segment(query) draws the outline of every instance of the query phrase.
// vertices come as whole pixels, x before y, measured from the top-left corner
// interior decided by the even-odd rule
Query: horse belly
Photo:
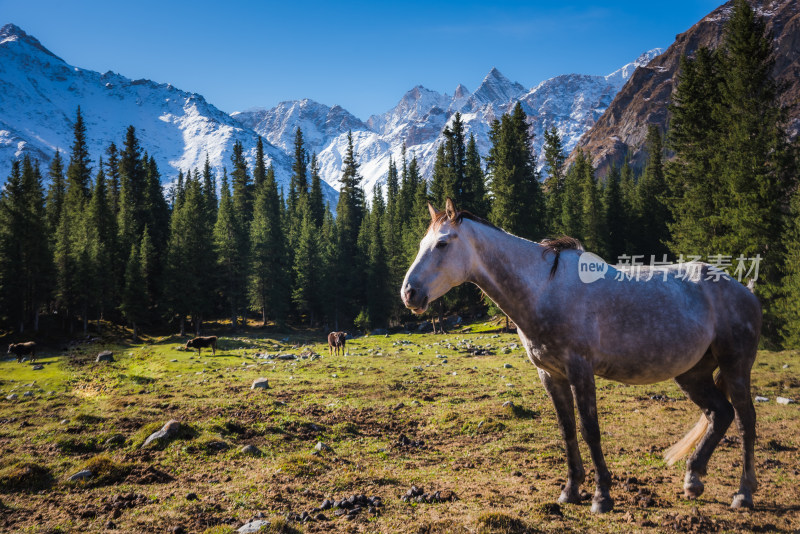
[[[650,384],[674,378],[692,369],[702,358],[709,348],[710,340],[693,347],[674,347],[643,346],[640,351],[599,355],[593,363],[595,374],[604,378],[632,385]]]

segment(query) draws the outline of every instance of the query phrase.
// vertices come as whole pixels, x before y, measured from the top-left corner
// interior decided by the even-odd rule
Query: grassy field
[[[660,455],[695,423],[700,411],[671,383],[634,387],[598,380],[598,402],[604,449],[614,480],[615,511],[598,517],[589,512],[590,504],[556,505],[566,469],[554,411],[515,335],[480,332],[482,325],[473,325],[470,332],[368,336],[348,341],[346,356],[331,357],[320,333],[266,335],[257,330],[221,338],[216,357],[181,350],[184,339],[174,336],[132,346],[101,340],[62,350],[44,350],[42,371],[11,360],[0,361],[0,532],[232,532],[255,518],[271,522],[270,532],[610,532],[735,531],[796,532],[800,527],[800,425],[798,404],[777,405],[776,395],[800,399],[800,358],[793,352],[761,352],[754,368],[754,393],[771,399],[757,405],[759,437],[756,452],[760,486],[754,511],[732,512],[727,507],[739,483],[740,455],[738,432],[732,428],[710,461],[705,494],[697,502],[682,499],[683,463],[667,468]],[[336,516],[335,510],[313,511],[326,499],[341,499],[352,495],[379,496],[383,505],[351,516]],[[177,435],[142,448],[144,440],[172,418],[182,423]],[[440,503],[400,499],[414,484],[429,494],[439,491]],[[288,514],[322,513],[327,519],[303,522]],[[97,352],[113,350],[115,363],[94,363]],[[66,479],[87,467],[94,476],[81,482]],[[253,390],[250,385],[258,377],[268,378],[270,388]],[[245,444],[259,447],[260,456],[242,453]],[[591,477],[588,451],[582,442],[582,453]],[[331,448],[315,451],[318,441]]]

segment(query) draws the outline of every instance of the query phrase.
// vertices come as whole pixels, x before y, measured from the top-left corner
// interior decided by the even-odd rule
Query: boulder
[[[251,389],[255,390],[256,389],[269,389],[269,385],[268,380],[269,379],[262,377],[255,379],[251,386]]]
[[[270,526],[270,522],[265,520],[255,520],[247,523],[241,526],[237,531],[240,534],[248,534],[260,532],[262,529],[266,529]]]
[[[73,481],[88,480],[94,476],[92,472],[88,469],[84,469],[72,475],[68,479],[68,481]]]
[[[112,351],[103,351],[98,354],[96,358],[96,363],[105,362],[115,362]]]
[[[240,453],[245,455],[252,456],[261,456],[262,453],[260,449],[253,445],[249,444],[244,446],[240,449]]]
[[[176,420],[169,420],[162,428],[162,429],[150,435],[145,441],[142,446],[143,449],[155,441],[168,440],[174,437],[180,429],[180,422]]]
[[[330,447],[330,446],[325,443],[320,441],[316,444],[315,449],[316,451],[323,452],[330,452],[334,450]]]

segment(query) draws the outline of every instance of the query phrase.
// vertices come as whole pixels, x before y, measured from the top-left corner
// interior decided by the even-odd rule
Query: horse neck
[[[517,323],[530,314],[531,309],[535,304],[539,290],[548,281],[551,262],[545,259],[543,246],[511,234],[469,221],[473,243],[476,253],[476,259],[469,276],[469,281],[474,283],[512,319]]]

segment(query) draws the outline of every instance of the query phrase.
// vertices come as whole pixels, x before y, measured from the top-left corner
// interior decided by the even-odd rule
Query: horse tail
[[[704,414],[703,414],[693,428],[679,441],[665,451],[664,456],[667,465],[671,466],[689,454],[705,434],[710,423]],[[718,372],[714,380],[715,386],[724,393],[727,398],[728,394],[720,372]]]

